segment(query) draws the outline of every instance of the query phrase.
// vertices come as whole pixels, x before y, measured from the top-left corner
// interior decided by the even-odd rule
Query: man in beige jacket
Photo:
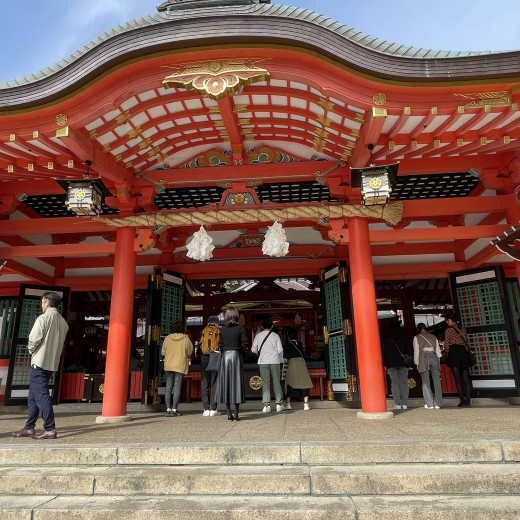
[[[35,439],[53,439],[57,437],[53,407],[49,392],[48,385],[51,377],[58,368],[65,338],[69,327],[58,310],[62,298],[57,294],[50,291],[42,295],[41,305],[43,313],[36,320],[28,337],[28,349],[31,356],[31,367],[29,384],[28,407],[28,418],[23,429],[12,434],[15,438],[31,436]],[[34,428],[40,413],[44,422],[44,431],[36,436]]]

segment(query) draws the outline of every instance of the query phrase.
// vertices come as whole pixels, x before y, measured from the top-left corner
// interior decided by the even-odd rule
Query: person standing
[[[444,349],[447,354],[446,363],[452,370],[460,400],[458,407],[471,407],[470,401],[472,386],[469,371],[469,358],[466,347],[467,339],[467,334],[466,329],[461,326],[460,318],[454,314],[447,314],[446,319],[447,326],[445,333]],[[465,385],[466,394],[464,394],[463,381]]]
[[[219,320],[218,316],[210,316],[207,325],[202,332],[199,346],[200,350],[201,370],[201,394],[204,411],[202,416],[213,416],[218,415],[217,409],[216,392],[216,384],[218,376],[218,372],[214,371],[207,371],[210,355],[212,351],[218,350],[220,334]],[[211,389],[211,400],[210,397],[210,387]]]
[[[292,398],[303,398],[304,404],[304,411],[310,411],[309,401],[309,397],[312,386],[312,382],[308,372],[303,352],[303,347],[302,342],[298,340],[298,333],[296,329],[291,329],[288,334],[288,340],[283,349],[285,359],[289,360],[285,382],[286,400],[287,402],[286,409],[292,410],[291,401]]]
[[[193,353],[193,345],[190,339],[184,332],[184,325],[183,321],[177,320],[171,323],[171,333],[164,340],[161,352],[164,357],[164,367],[166,382],[165,394],[166,414],[167,417],[174,417],[183,415],[178,410],[178,405],[181,395],[182,384],[184,375],[188,373],[188,357]]]
[[[31,364],[29,384],[28,407],[28,418],[23,429],[12,434],[17,438],[31,436],[35,439],[53,439],[57,437],[54,412],[48,386],[52,375],[57,371],[64,344],[65,338],[69,328],[65,320],[57,310],[62,300],[58,294],[51,292],[45,292],[41,298],[41,305],[43,313],[35,321],[28,338],[28,350],[31,355]],[[40,413],[43,420],[43,431],[39,434],[35,434],[35,426]]]
[[[276,404],[276,412],[284,411],[283,400],[283,395],[280,378],[281,374],[280,364],[283,362],[283,347],[279,335],[272,331],[273,323],[271,317],[267,317],[262,320],[262,331],[256,335],[252,347],[252,352],[258,355],[258,362],[262,384],[262,401],[264,406],[262,412],[267,413],[271,411],[270,400],[271,402],[271,388],[270,383],[272,378]]]
[[[245,389],[243,385],[243,364],[242,351],[249,343],[246,332],[243,326],[239,324],[239,314],[238,309],[234,307],[230,307],[225,311],[224,323],[220,330],[219,347],[222,353],[220,370],[218,374],[217,389],[217,402],[225,404],[227,412],[227,417],[229,421],[239,421],[239,405],[245,402]],[[235,414],[231,414],[231,403],[233,403],[235,408]]]
[[[382,353],[383,363],[389,375],[391,382],[391,390],[395,404],[394,409],[408,409],[408,404],[409,391],[408,382],[408,374],[409,366],[402,357],[406,354],[411,356],[410,350],[407,339],[404,334],[398,322],[393,322],[390,326],[388,333],[382,340]]]
[[[423,397],[425,401],[425,408],[430,409],[439,409],[442,405],[442,391],[440,375],[440,366],[441,350],[437,338],[432,334],[428,332],[425,323],[419,323],[416,328],[418,333],[414,338],[413,342],[414,354],[414,362],[421,376]],[[430,373],[433,381],[434,391],[432,395],[430,380]]]

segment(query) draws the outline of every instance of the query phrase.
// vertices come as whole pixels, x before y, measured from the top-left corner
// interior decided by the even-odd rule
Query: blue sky
[[[284,4],[308,9],[326,15],[360,31],[391,42],[436,50],[483,51],[520,50],[520,32],[517,27],[520,16],[520,0],[509,0],[497,6],[486,0],[436,0],[435,2],[402,0],[272,0],[272,4]],[[2,0],[3,27],[0,33],[0,81],[12,79],[34,72],[56,62],[72,53],[105,31],[123,22],[154,13],[162,0],[91,0],[87,1],[71,0]]]

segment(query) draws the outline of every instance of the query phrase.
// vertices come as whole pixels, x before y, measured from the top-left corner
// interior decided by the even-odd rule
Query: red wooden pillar
[[[349,250],[352,290],[353,308],[358,359],[358,364],[362,409],[363,413],[382,413],[387,411],[384,379],[385,375],[382,362],[373,270],[369,237],[368,220],[360,217],[348,218],[349,237],[350,241]]]
[[[519,225],[520,221],[520,205],[516,204],[510,207],[506,210],[507,222],[512,226]],[[514,263],[517,276],[517,280],[520,287],[520,262],[516,261]]]
[[[135,232],[133,228],[125,227],[117,230],[113,281],[108,340],[102,411],[102,417],[119,417],[126,416],[129,374],[129,357],[132,329],[136,259],[134,247]]]

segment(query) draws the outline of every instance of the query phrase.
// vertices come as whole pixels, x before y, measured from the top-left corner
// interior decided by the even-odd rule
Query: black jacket
[[[246,332],[243,326],[231,323],[231,324],[222,326],[220,330],[219,347],[220,350],[241,350],[249,345],[249,343]]]
[[[387,368],[408,367],[408,365],[403,362],[402,357],[398,350],[403,354],[407,353],[413,356],[413,353],[408,341],[401,328],[396,328],[390,329],[386,336],[382,338],[381,344],[382,350],[383,365]]]

